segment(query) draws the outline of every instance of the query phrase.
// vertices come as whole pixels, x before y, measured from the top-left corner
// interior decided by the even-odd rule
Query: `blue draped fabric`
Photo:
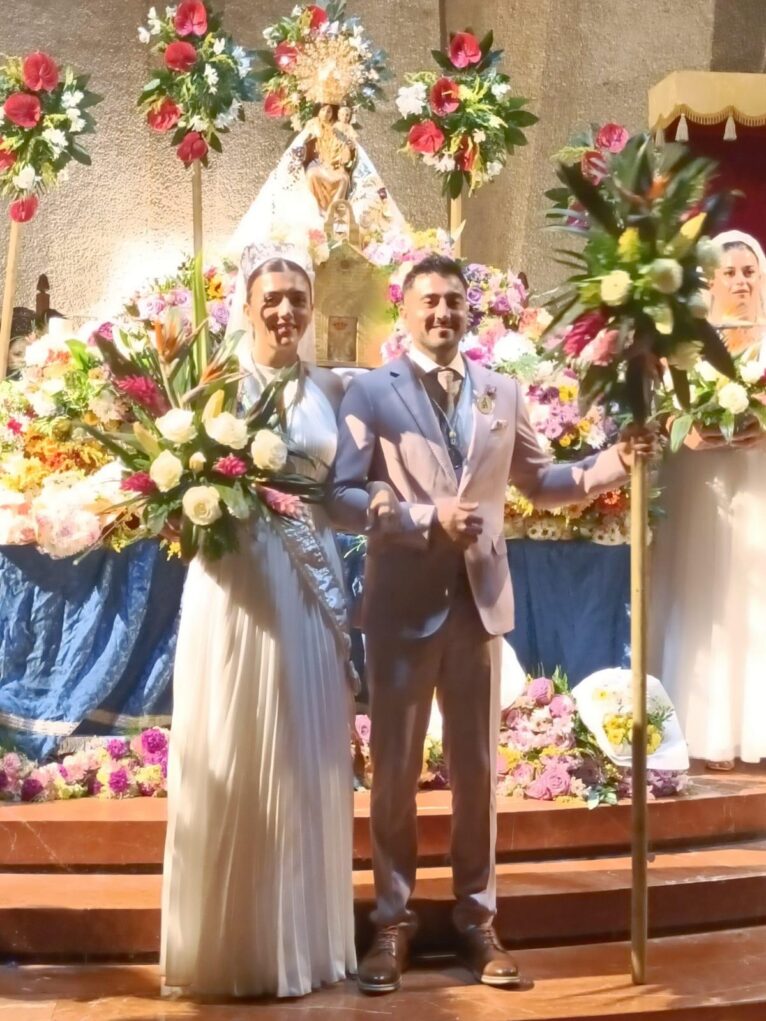
[[[169,722],[171,710],[171,680],[184,568],[177,560],[168,562],[156,543],[145,542],[118,554],[95,552],[76,565],[70,560],[52,560],[30,547],[0,548],[0,738],[36,757],[52,753],[61,742],[72,734],[121,732]],[[527,671],[549,673],[561,665],[573,685],[601,667],[627,665],[629,658],[629,547],[603,547],[585,542],[547,542],[514,539],[508,546],[516,605],[516,629],[507,637]],[[356,540],[340,539],[349,589],[358,600],[363,582],[364,555]],[[351,635],[354,660],[363,677],[363,645],[358,630]]]
[[[71,734],[126,731],[169,721],[171,707],[170,683],[184,570],[179,561],[168,562],[157,543],[144,542],[118,554],[94,551],[77,564],[72,560],[53,560],[31,547],[5,547],[0,550],[0,730],[3,740],[34,756],[45,756]]]
[[[513,540],[507,544],[515,601],[515,630],[506,636],[525,670],[535,675],[550,675],[557,666],[562,666],[572,687],[594,671],[607,667],[629,666],[630,658],[630,550],[630,546],[604,546],[582,541],[553,541]]]

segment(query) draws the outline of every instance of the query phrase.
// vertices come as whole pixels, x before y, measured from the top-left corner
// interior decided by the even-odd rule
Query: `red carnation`
[[[41,105],[38,97],[29,93],[17,92],[12,94],[6,99],[3,109],[6,116],[12,123],[24,128],[34,128],[38,123],[41,117]]]
[[[238,477],[247,473],[247,463],[242,459],[233,454],[219,458],[213,465],[213,471],[224,476],[232,478]]]
[[[456,111],[460,104],[458,84],[449,78],[442,76],[433,86],[430,93],[430,101],[432,109],[437,115],[444,116]]]
[[[178,147],[177,152],[178,157],[188,166],[195,161],[204,159],[208,152],[208,145],[204,138],[197,132],[188,132]]]
[[[309,5],[306,9],[310,14],[310,29],[315,30],[328,21],[328,16],[326,12],[323,8],[316,5]]]
[[[198,0],[184,0],[178,6],[174,20],[174,25],[179,36],[187,36],[191,34],[201,37],[207,33],[208,25],[207,12],[203,3]]]
[[[282,88],[268,94],[265,99],[264,104],[264,112],[268,117],[277,118],[287,116],[291,113],[287,98],[287,94]]]
[[[595,144],[599,149],[615,154],[621,152],[627,143],[630,136],[628,130],[622,126],[612,122],[603,125],[596,136]]]
[[[565,353],[570,357],[578,357],[583,350],[590,342],[606,325],[607,319],[602,311],[600,309],[584,313],[577,318],[568,330],[564,344]]]
[[[165,62],[167,67],[171,70],[182,73],[188,72],[193,68],[197,61],[197,51],[191,43],[181,41],[177,41],[169,44],[165,52]]]
[[[482,55],[478,39],[471,32],[456,33],[449,44],[449,56],[453,65],[458,68],[462,68],[481,63]]]
[[[32,91],[52,91],[59,82],[59,69],[54,60],[46,54],[38,51],[27,56],[24,60],[22,66],[22,73],[25,86]]]
[[[444,134],[432,120],[427,120],[419,124],[413,125],[408,134],[408,143],[413,150],[421,154],[432,154],[438,152],[444,144],[445,140]]]
[[[147,122],[152,129],[158,132],[165,132],[175,127],[181,116],[181,110],[170,98],[165,97],[159,105],[152,108],[147,115]]]
[[[169,410],[169,404],[165,395],[151,378],[134,374],[115,381],[115,386],[130,400],[143,407],[155,416],[160,416]]]
[[[602,154],[596,150],[590,150],[581,157],[581,169],[584,177],[595,185],[599,185],[608,174],[608,166]]]
[[[0,136],[0,173],[5,171],[14,166],[17,160],[17,157],[15,153],[3,148],[4,139]]]
[[[157,491],[157,486],[151,478],[148,472],[137,472],[123,479],[120,484],[121,491],[132,492],[147,496],[151,495]]]
[[[478,153],[478,146],[472,143],[468,136],[463,136],[455,153],[455,162],[458,169],[470,174],[474,167]]]
[[[295,65],[299,51],[297,47],[286,41],[282,41],[276,48],[274,52],[275,63],[280,70],[284,72],[290,72]]]
[[[36,214],[39,206],[39,202],[37,196],[33,195],[29,195],[12,202],[9,207],[9,215],[12,220],[19,223],[25,223],[31,221]]]

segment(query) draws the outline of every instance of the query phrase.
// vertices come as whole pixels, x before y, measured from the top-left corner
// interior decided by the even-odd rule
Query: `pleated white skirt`
[[[169,814],[163,895],[161,966],[165,985],[192,996],[300,996],[324,984],[337,982],[355,969],[352,873],[353,794],[349,742],[349,694],[345,671],[334,637],[276,534],[260,523],[239,553],[209,565],[198,558],[191,564],[184,593],[174,681],[174,707],[168,780]],[[319,532],[329,557],[339,567],[332,534],[322,521]]]

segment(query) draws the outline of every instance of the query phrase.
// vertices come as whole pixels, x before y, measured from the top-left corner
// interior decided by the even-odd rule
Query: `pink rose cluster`
[[[622,126],[613,122],[608,122],[599,129],[595,137],[595,148],[586,151],[581,158],[581,169],[584,176],[593,183],[597,185],[601,183],[608,174],[607,156],[620,153],[627,143],[630,137],[628,130]]]

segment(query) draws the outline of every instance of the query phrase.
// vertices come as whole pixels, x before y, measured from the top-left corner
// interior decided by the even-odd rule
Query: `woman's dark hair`
[[[407,274],[403,282],[402,290],[405,294],[412,286],[416,278],[423,275],[434,274],[444,277],[456,276],[466,292],[468,288],[460,263],[453,259],[437,254],[432,254],[427,256],[413,266]]]
[[[743,249],[749,251],[758,264],[759,260],[757,254],[750,245],[743,241],[739,240],[735,240],[733,241],[725,242],[722,247],[725,252],[734,249]]]
[[[288,272],[293,271],[299,273],[306,281],[309,290],[309,294],[313,296],[313,291],[310,278],[306,270],[298,264],[290,260],[279,257],[275,257],[265,261],[255,268],[247,279],[246,293],[248,303],[250,300],[252,285],[259,277],[268,272]]]

